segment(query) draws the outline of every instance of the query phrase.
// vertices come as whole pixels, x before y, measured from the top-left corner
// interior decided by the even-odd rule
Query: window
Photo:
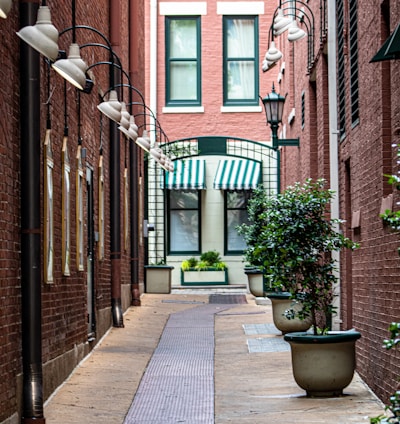
[[[169,194],[169,249],[170,253],[200,253],[200,191],[194,191],[168,190]]]
[[[249,16],[243,17],[223,16],[223,56],[224,60],[223,67],[224,105],[258,105],[258,18]]]
[[[358,37],[357,14],[357,1],[353,0],[350,4],[350,8],[349,12],[350,20],[349,43],[350,53],[350,89],[351,111],[351,121],[352,125],[356,124],[359,119],[359,98],[358,75]]]
[[[338,114],[340,137],[343,138],[345,137],[346,118],[346,108],[345,85],[345,47],[344,24],[344,4],[343,0],[338,0],[337,5],[337,39],[338,77]]]
[[[305,126],[305,92],[303,91],[301,95],[301,126],[303,130]]]
[[[226,213],[225,220],[226,230],[225,228],[226,240],[226,245],[225,247],[226,253],[232,254],[233,253],[242,254],[246,246],[243,236],[238,234],[236,227],[243,223],[248,223],[247,203],[251,195],[251,190],[245,190],[241,191],[225,191],[225,203],[226,205],[225,209]]]
[[[166,39],[166,104],[169,106],[181,106],[190,105],[197,106],[201,104],[201,52],[200,29],[200,17],[165,17]]]

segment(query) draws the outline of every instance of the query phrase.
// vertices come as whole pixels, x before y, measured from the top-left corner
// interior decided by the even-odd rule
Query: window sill
[[[189,106],[185,106],[183,107],[163,107],[162,112],[166,114],[171,113],[171,114],[176,113],[174,114],[179,113],[179,114],[184,113],[204,113],[204,107],[202,106],[192,106],[194,107]]]
[[[262,110],[261,106],[222,106],[221,108],[221,112],[224,113],[257,113],[262,112]]]

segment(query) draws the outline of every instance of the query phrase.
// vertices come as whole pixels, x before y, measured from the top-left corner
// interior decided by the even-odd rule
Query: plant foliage
[[[268,196],[261,190],[256,191],[249,203],[248,212],[252,223],[240,225],[239,231],[244,237],[247,244],[245,255],[247,261],[261,268],[274,287],[289,291],[293,298],[301,301],[302,309],[296,314],[301,318],[311,317],[315,335],[327,329],[330,317],[333,312],[333,288],[337,278],[335,272],[335,262],[330,253],[346,248],[355,249],[358,245],[342,235],[338,230],[341,220],[328,218],[329,206],[334,194],[333,190],[325,189],[326,181],[322,179],[315,180],[309,179],[303,184],[297,183],[276,196]],[[292,318],[292,311],[288,311],[288,319]]]
[[[194,257],[187,259],[182,262],[181,267],[183,271],[196,270],[202,271],[203,270],[211,270],[209,269],[218,270],[223,270],[227,268],[226,264],[222,260],[219,252],[214,250],[212,251],[203,252],[200,256],[200,260]]]

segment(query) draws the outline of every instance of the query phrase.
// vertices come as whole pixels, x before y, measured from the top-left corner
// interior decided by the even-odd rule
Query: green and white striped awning
[[[198,159],[186,159],[182,160],[174,160],[174,171],[165,173],[165,188],[173,190],[201,190],[206,189],[205,172],[205,161]]]
[[[260,162],[249,160],[220,160],[214,180],[214,189],[231,190],[246,190],[255,189],[260,182],[261,168]]]

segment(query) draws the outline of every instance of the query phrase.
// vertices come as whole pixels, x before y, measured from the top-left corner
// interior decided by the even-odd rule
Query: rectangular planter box
[[[146,293],[151,293],[166,294],[171,292],[171,273],[174,268],[173,266],[161,265],[145,265],[146,275]]]
[[[184,285],[228,285],[228,270],[200,270],[195,270],[181,271],[181,284]]]

